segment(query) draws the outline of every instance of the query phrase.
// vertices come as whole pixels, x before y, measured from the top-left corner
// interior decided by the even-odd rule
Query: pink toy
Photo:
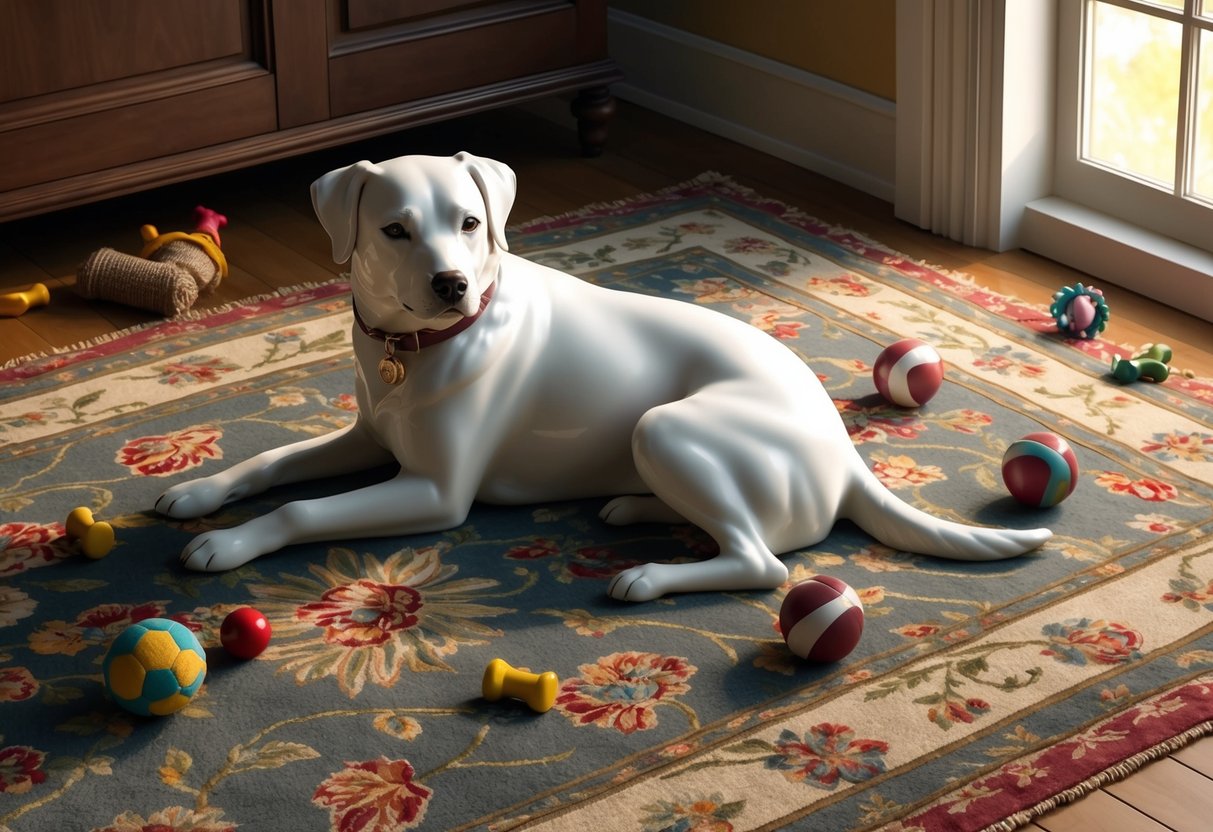
[[[270,641],[272,629],[268,621],[262,613],[251,607],[240,607],[226,616],[220,628],[220,640],[226,651],[238,658],[251,659],[262,653]]]
[[[918,407],[929,401],[941,388],[944,372],[943,361],[934,347],[918,339],[907,338],[898,341],[883,350],[878,357],[873,368],[873,379],[879,393],[891,403],[908,408]]]
[[[1085,339],[1093,338],[1105,329],[1109,316],[1109,310],[1101,290],[1078,283],[1071,287],[1064,287],[1054,293],[1050,310],[1059,332],[1074,337]]]
[[[1002,476],[1007,489],[1015,499],[1027,505],[1044,508],[1055,506],[1069,496],[1076,486],[1079,472],[1076,454],[1064,438],[1049,432],[1035,432],[1027,435],[1011,444],[1005,453],[1002,464]]]
[[[837,661],[848,655],[858,643],[863,629],[864,615],[861,601],[854,589],[839,579],[819,574],[793,587],[785,597],[780,610],[779,625],[786,643],[794,654],[810,661],[827,663]]]

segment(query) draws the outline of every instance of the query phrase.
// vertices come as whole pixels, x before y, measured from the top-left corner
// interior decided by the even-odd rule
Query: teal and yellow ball
[[[185,626],[169,619],[150,618],[132,624],[116,637],[103,661],[102,670],[105,686],[115,702],[127,710],[139,715],[169,715],[183,708],[198,691],[206,675],[206,654],[194,634]]]

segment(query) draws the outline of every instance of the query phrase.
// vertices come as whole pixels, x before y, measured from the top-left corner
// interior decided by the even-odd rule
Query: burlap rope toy
[[[194,208],[196,229],[194,233],[176,232],[160,234],[154,225],[145,225],[139,230],[145,244],[138,258],[106,247],[94,251],[79,268],[77,274],[77,290],[83,297],[110,300],[176,317],[192,308],[200,294],[212,292],[228,272],[227,262],[220,249],[219,229],[227,225],[226,217],[201,205]]]

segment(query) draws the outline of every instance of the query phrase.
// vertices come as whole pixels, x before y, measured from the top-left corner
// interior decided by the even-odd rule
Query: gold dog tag
[[[406,373],[405,365],[393,355],[387,355],[378,362],[378,372],[383,382],[390,385],[395,385],[404,380]]]

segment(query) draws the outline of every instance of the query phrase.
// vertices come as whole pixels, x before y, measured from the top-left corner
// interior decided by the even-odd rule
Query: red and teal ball
[[[912,408],[925,404],[940,390],[944,376],[944,363],[935,348],[926,342],[912,338],[905,338],[883,349],[873,367],[873,381],[879,393],[888,401],[901,407]]]
[[[1002,460],[1002,477],[1009,492],[1018,501],[1029,506],[1045,508],[1057,505],[1073,493],[1078,481],[1079,469],[1077,457],[1073,449],[1065,439],[1051,432],[1035,432],[1015,441],[1007,449]]]
[[[794,586],[787,594],[782,603],[779,618],[779,629],[790,650],[799,657],[814,662],[828,663],[838,661],[852,652],[859,642],[863,630],[864,616],[862,604],[855,590],[843,581],[829,576],[817,575]]]
[[[199,690],[206,675],[206,655],[195,635],[181,623],[163,618],[149,618],[130,625],[114,639],[102,663],[102,673],[106,689],[117,704],[138,715],[167,715],[182,709]]]

